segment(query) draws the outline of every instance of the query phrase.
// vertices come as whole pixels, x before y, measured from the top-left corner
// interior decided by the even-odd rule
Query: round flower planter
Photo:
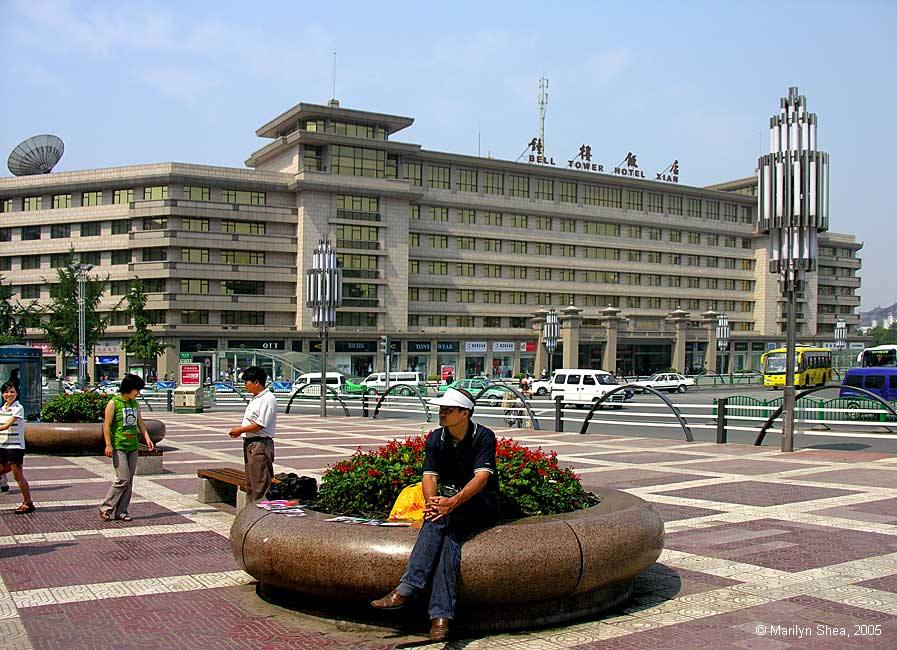
[[[101,423],[60,423],[28,422],[25,426],[25,434],[26,452],[102,454],[105,446]],[[166,429],[164,422],[145,418],[144,422],[152,440],[156,445],[165,437]]]
[[[497,525],[476,535],[463,545],[456,627],[471,632],[509,630],[559,623],[599,613],[624,601],[631,593],[634,579],[658,558],[663,547],[664,525],[659,515],[646,501],[623,492],[606,490],[599,505],[584,510],[543,517],[531,517]],[[399,583],[418,533],[417,529],[381,527],[325,522],[330,515],[307,511],[305,517],[290,518],[249,505],[236,517],[230,535],[233,553],[241,568],[258,580],[260,592],[264,597],[301,608],[320,610],[330,605],[341,610],[354,603],[367,612],[367,601],[382,596]]]

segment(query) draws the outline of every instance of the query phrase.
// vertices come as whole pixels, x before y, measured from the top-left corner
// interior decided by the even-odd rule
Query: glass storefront
[[[407,349],[407,365],[406,370],[414,372],[420,372],[425,378],[436,373],[430,369],[431,347],[430,341],[409,341],[406,343]]]
[[[451,381],[462,377],[459,366],[459,361],[460,341],[441,341],[437,343],[437,372],[442,380],[446,380]]]
[[[492,377],[499,378],[506,378],[512,376],[514,358],[512,354],[506,355],[497,355],[493,356],[492,365]]]
[[[479,376],[483,374],[485,365],[485,356],[468,355],[465,359],[465,366],[464,377],[469,378]]]
[[[375,355],[377,351],[377,341],[335,341],[335,356],[333,365],[341,372],[349,376],[365,378],[374,371]]]

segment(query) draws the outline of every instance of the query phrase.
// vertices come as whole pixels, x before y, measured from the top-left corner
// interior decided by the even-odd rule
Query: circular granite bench
[[[646,501],[621,491],[605,490],[600,504],[585,510],[551,516],[526,518],[500,524],[477,535],[463,545],[459,591],[458,627],[468,631],[496,631],[558,623],[590,615],[617,605],[630,596],[634,579],[658,558],[663,546],[664,526],[660,517]],[[399,583],[418,533],[416,529],[343,524],[323,521],[331,515],[307,511],[306,517],[288,517],[249,506],[236,517],[230,535],[233,553],[241,568],[259,581],[260,594],[278,601],[291,600],[316,608],[354,603],[366,609],[366,601],[382,596]]]
[[[102,454],[105,446],[101,423],[59,423],[27,422],[25,426],[25,436],[26,450],[30,452],[55,453],[63,453]],[[144,422],[153,444],[157,444],[165,437],[166,429],[164,422],[145,418]]]

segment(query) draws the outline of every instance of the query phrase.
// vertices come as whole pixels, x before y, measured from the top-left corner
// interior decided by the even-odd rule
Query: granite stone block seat
[[[31,452],[54,453],[102,454],[105,447],[101,423],[61,423],[27,422],[25,426],[25,435],[26,449]],[[165,424],[159,420],[143,419],[151,438],[156,445],[165,438],[166,431]]]
[[[462,553],[457,626],[468,631],[493,631],[524,628],[561,622],[601,612],[625,600],[631,593],[634,579],[658,558],[663,546],[664,524],[657,512],[644,500],[620,491],[608,490],[601,492],[602,502],[592,508],[559,515],[526,518],[498,525],[480,533],[465,543]],[[262,595],[319,610],[329,603],[343,607],[352,602],[364,608],[367,601],[383,595],[398,584],[418,533],[417,529],[380,527],[325,522],[330,515],[308,511],[305,517],[292,518],[252,507],[244,509],[235,519],[230,534],[233,553],[240,566],[259,581]]]

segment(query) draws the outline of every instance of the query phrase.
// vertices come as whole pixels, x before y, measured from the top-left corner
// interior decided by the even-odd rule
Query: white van
[[[307,373],[300,376],[294,384],[292,394],[298,393],[302,395],[315,395],[320,396],[321,372],[315,373]],[[344,392],[346,381],[346,377],[342,373],[336,372],[326,372],[326,382],[329,387],[340,393]]]
[[[580,407],[596,401],[603,396],[620,385],[616,377],[606,371],[590,369],[558,369],[552,372],[550,387],[550,396],[553,400],[560,395],[564,404],[572,404]],[[625,391],[619,391],[608,398],[607,403],[611,403],[614,408],[620,409],[625,399]]]
[[[398,389],[394,392],[400,394],[410,394],[414,392],[426,395],[427,385],[423,374],[419,372],[389,372],[389,387],[399,384],[409,387],[412,390],[406,390]],[[366,389],[372,389],[379,394],[386,391],[386,372],[379,372],[373,373],[364,379],[362,383]]]

